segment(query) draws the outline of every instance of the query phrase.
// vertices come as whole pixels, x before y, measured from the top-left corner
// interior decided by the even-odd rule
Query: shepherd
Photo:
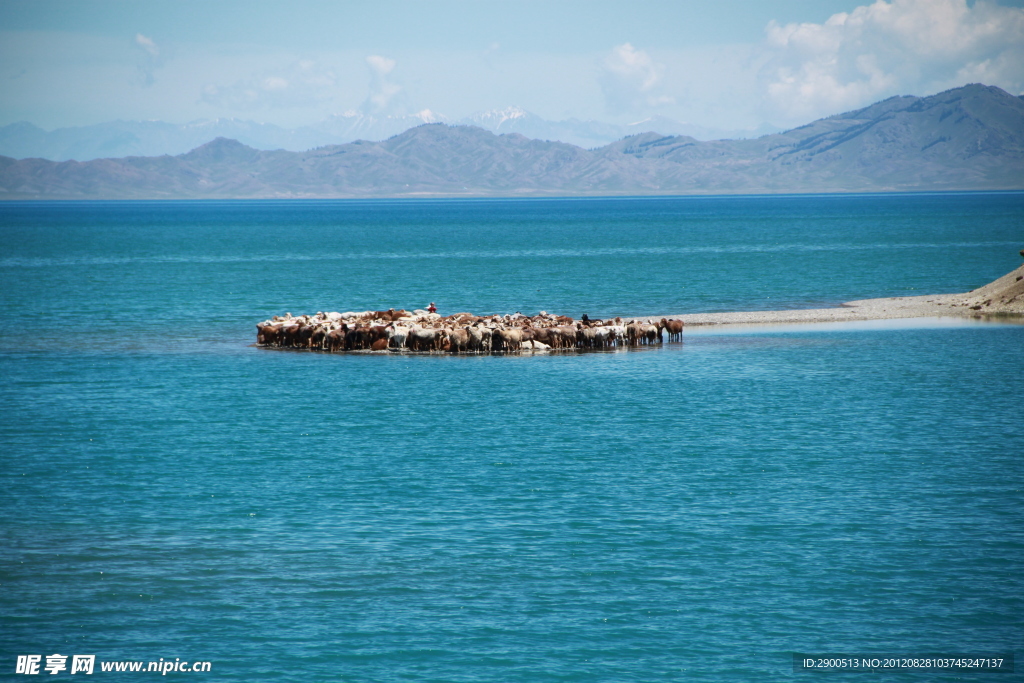
[[[430,303],[427,309],[428,313],[432,313],[430,314],[436,313],[437,309],[434,302],[430,302]]]

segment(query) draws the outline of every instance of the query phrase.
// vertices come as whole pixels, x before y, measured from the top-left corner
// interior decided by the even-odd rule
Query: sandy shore
[[[641,318],[645,320],[658,320],[663,317],[680,319],[689,326],[718,325],[746,325],[839,322],[925,317],[956,317],[984,319],[1024,320],[1024,265],[989,284],[966,293],[858,300],[845,303],[838,308],[794,310],[680,314]]]

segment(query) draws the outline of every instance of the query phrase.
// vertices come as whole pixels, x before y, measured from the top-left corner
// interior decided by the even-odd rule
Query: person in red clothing
[[[434,302],[430,302],[430,303],[427,309],[428,313],[434,313],[438,310],[437,309]]]

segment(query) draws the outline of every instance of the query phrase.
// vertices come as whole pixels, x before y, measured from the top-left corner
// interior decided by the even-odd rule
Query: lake
[[[893,654],[1005,653],[1024,649],[1024,410],[1024,325],[943,320],[687,331],[683,343],[620,352],[500,357],[317,354],[255,348],[255,322],[283,313],[424,307],[434,300],[442,313],[549,312],[595,317],[823,307],[854,299],[968,291],[1018,267],[1024,240],[1024,193],[975,194],[579,199],[0,203],[0,446],[0,672],[13,679],[18,656],[69,655],[95,655],[98,679],[102,661],[209,661],[210,673],[168,673],[168,677],[226,681],[766,681],[850,677],[844,674],[793,672],[793,653]],[[958,680],[975,674],[887,672],[881,680]]]

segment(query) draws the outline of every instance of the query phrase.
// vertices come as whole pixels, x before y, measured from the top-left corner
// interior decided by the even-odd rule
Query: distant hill
[[[564,143],[531,139],[517,133],[495,134],[474,126],[422,125],[380,142],[363,141],[322,147],[305,152],[260,151],[223,136],[182,155],[58,162],[0,157],[0,197],[8,199],[342,197],[399,196],[505,196],[977,190],[1024,189],[1024,100],[992,86],[970,85],[925,98],[897,97],[781,133],[750,140],[699,141],[691,137],[643,133],[591,150]]]
[[[574,119],[550,121],[517,107],[479,112],[456,121],[428,110],[402,116],[378,116],[357,112],[334,115],[317,123],[292,129],[237,119],[200,120],[184,124],[173,124],[160,121],[115,121],[87,126],[62,128],[47,131],[25,121],[0,127],[0,154],[18,159],[35,158],[59,161],[138,156],[153,156],[182,154],[218,137],[234,139],[256,149],[301,151],[330,144],[342,144],[359,140],[383,140],[425,123],[476,126],[495,133],[516,132],[532,138],[565,142],[586,148],[600,147],[635,133],[652,130],[667,134],[686,134],[702,139],[749,137],[775,130],[744,131],[703,128],[660,117],[623,125]]]

